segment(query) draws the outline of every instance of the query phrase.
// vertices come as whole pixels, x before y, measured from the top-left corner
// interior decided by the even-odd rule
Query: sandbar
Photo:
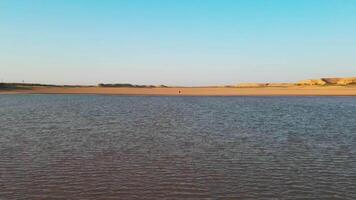
[[[117,88],[113,87],[99,87],[95,86],[89,87],[44,87],[34,87],[24,90],[20,89],[10,90],[0,90],[0,94],[85,94],[108,95],[131,95],[154,96],[356,96],[356,86],[302,86],[280,87],[253,87],[249,88],[229,87],[173,87],[163,88],[159,87],[149,88],[141,88],[121,87]]]

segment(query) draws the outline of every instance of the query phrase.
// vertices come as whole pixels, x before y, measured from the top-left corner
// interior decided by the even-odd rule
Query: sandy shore
[[[166,96],[356,96],[356,86],[351,86],[346,87],[340,86],[328,86],[324,87],[318,86],[296,86],[294,87],[272,87],[250,88],[208,87],[189,87],[185,88],[183,87],[161,88],[115,88],[93,87],[34,87],[29,90],[14,90],[0,91],[0,94],[96,94],[119,95],[140,95],[153,96],[157,95]]]

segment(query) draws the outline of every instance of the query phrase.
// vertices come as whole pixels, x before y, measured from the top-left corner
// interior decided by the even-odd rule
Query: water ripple
[[[352,97],[140,97],[54,95],[0,95],[0,199],[255,199],[356,199],[356,117],[356,99]]]

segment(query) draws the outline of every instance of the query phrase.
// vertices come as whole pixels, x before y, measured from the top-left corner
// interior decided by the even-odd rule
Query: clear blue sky
[[[111,83],[160,84],[175,85],[213,85],[234,84],[240,82],[280,82],[328,76],[356,76],[356,0],[110,0],[0,0],[0,78],[8,82],[19,81],[64,84],[96,84],[100,82]]]

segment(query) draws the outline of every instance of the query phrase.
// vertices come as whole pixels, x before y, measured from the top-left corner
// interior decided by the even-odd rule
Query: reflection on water
[[[0,95],[0,199],[198,199],[356,199],[356,98],[350,97],[132,97],[110,96],[32,95]]]

